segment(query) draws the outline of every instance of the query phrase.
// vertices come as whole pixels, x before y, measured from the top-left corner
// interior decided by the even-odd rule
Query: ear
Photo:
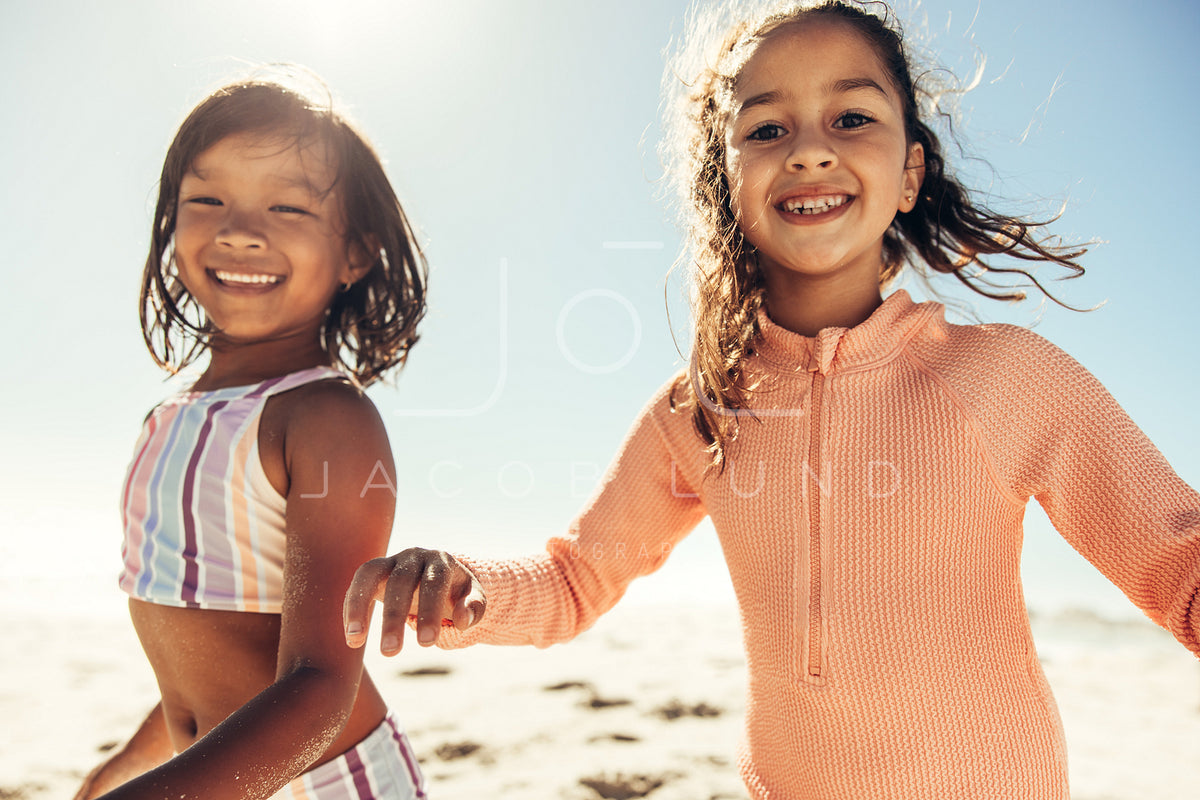
[[[353,243],[348,246],[347,261],[343,274],[343,283],[355,283],[368,273],[379,257],[380,245],[378,238],[370,233],[363,237],[363,243]]]
[[[925,177],[925,161],[923,145],[917,141],[910,145],[904,172],[901,197],[899,210],[905,213],[910,212],[915,206]]]

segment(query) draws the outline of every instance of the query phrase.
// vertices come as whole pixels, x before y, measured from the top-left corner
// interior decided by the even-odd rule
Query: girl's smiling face
[[[277,134],[232,134],[198,155],[181,181],[174,241],[174,260],[181,280],[220,332],[217,341],[236,343],[277,340],[297,335],[309,343],[316,342],[327,310],[338,287],[359,277],[363,271],[352,266],[343,233],[345,229],[340,199],[334,184],[337,176],[319,145],[306,145]]]
[[[783,26],[767,36],[744,65],[734,86],[726,134],[726,169],[733,211],[746,240],[756,248],[768,295],[784,287],[813,280],[871,281],[878,288],[884,235],[898,211],[912,210],[923,176],[921,145],[908,144],[901,102],[888,75],[871,45],[852,27],[836,20],[815,19]]]

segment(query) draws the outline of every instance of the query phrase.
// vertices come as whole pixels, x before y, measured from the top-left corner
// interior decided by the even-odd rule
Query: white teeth
[[[850,198],[846,195],[834,195],[820,197],[796,198],[785,202],[782,207],[787,212],[805,215],[819,214],[844,205]]]
[[[231,272],[217,270],[213,272],[220,281],[227,283],[250,284],[272,284],[280,282],[282,280],[281,276],[266,274],[254,274]]]

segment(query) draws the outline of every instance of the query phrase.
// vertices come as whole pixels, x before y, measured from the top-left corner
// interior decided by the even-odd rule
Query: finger
[[[459,599],[454,608],[453,619],[455,626],[458,630],[465,630],[481,620],[486,610],[486,598],[481,585],[471,576],[468,593]]]
[[[417,634],[419,643],[424,646],[432,645],[437,640],[445,610],[450,607],[451,585],[452,571],[446,561],[444,555],[439,553],[437,558],[431,559],[425,564],[419,591],[417,618]]]
[[[396,557],[397,562],[387,581],[383,602],[383,619],[381,629],[381,651],[384,655],[391,656],[399,652],[402,647],[411,601],[422,575],[425,559],[423,552],[406,551]]]
[[[350,647],[358,648],[365,644],[375,601],[382,591],[394,565],[394,559],[378,558],[365,563],[358,568],[345,595],[343,614],[344,630],[347,643]]]

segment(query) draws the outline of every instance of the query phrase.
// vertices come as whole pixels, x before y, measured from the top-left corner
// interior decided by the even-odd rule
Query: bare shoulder
[[[344,464],[362,461],[370,466],[381,462],[390,469],[390,447],[384,423],[374,403],[360,388],[342,380],[325,380],[307,384],[271,397],[264,407],[260,423],[259,440],[261,463],[270,481],[285,496],[300,467],[306,462],[328,463],[336,461]]]
[[[362,389],[344,380],[323,380],[306,384],[275,396],[268,403],[278,405],[277,411],[289,430],[312,429],[314,433],[321,431],[334,435],[357,427],[382,428],[382,421],[375,405]]]

